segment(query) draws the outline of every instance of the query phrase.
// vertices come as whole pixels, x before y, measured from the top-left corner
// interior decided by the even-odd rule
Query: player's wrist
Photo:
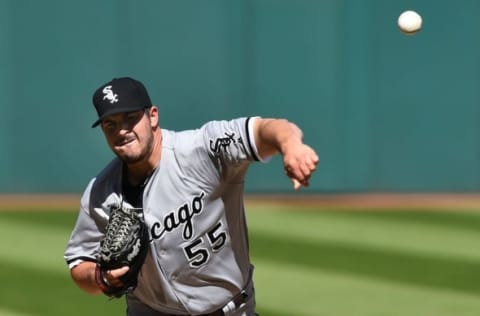
[[[95,274],[94,272],[95,278],[95,282],[99,289],[105,294],[109,293],[112,287],[111,285],[106,277],[106,271],[102,270],[99,265],[96,265],[95,268]]]
[[[119,286],[114,285],[108,280],[107,276],[108,270],[102,269],[98,263],[95,268],[95,282],[98,288],[107,296],[111,298],[119,298],[125,294],[129,293],[132,289],[131,287]]]

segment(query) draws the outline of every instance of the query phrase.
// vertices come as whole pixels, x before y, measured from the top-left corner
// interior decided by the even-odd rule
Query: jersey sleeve
[[[253,130],[253,123],[259,117],[250,117],[248,118],[240,118],[228,121],[211,121],[203,126],[204,132],[204,140],[208,149],[209,155],[215,159],[219,159],[225,163],[236,164],[248,161],[261,161],[255,142]]]
[[[103,235],[99,230],[95,221],[90,214],[90,195],[91,189],[95,180],[92,180],[87,187],[87,188],[81,198],[80,208],[74,229],[73,230],[65,250],[64,257],[70,269],[84,261],[96,261],[96,254],[99,244],[99,242]]]

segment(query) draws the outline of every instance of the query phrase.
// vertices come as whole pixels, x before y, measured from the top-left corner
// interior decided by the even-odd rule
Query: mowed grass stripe
[[[3,241],[0,244],[0,257],[2,261],[9,262],[26,267],[65,273],[68,269],[64,260],[63,255],[70,232],[68,229],[61,229],[41,226],[42,224],[36,225],[32,223],[24,223],[3,218],[0,224],[0,239]]]
[[[36,316],[33,314],[26,314],[13,311],[9,311],[0,307],[0,316]]]
[[[384,249],[380,250],[356,244],[328,241],[315,241],[297,240],[290,237],[281,238],[277,235],[272,235],[255,231],[251,235],[251,243],[250,247],[252,256],[262,260],[268,260],[276,262],[294,264],[300,269],[305,268],[321,271],[329,271],[335,273],[348,274],[376,280],[381,280],[423,287],[427,287],[467,293],[474,295],[480,295],[480,263],[458,259],[438,257]]]
[[[433,209],[407,209],[403,210],[399,208],[394,210],[388,209],[357,209],[353,211],[346,209],[334,209],[322,207],[308,206],[280,205],[251,205],[247,207],[249,212],[254,212],[259,211],[263,212],[298,213],[302,214],[315,213],[320,213],[326,216],[333,215],[337,217],[352,218],[357,218],[360,213],[362,219],[373,219],[379,221],[385,221],[422,223],[429,226],[440,226],[452,228],[456,227],[460,229],[478,231],[480,228],[480,208],[477,210],[468,209],[470,210],[455,209],[436,211]]]
[[[14,311],[23,314],[39,316],[61,316],[66,315],[73,316],[96,315],[95,311],[102,311],[102,315],[125,315],[124,299],[110,300],[104,296],[91,296],[81,291],[72,281],[68,272],[61,273],[44,270],[40,270],[34,265],[30,268],[20,265],[4,262],[0,260],[0,280],[2,280],[2,285],[0,288],[0,309],[5,309],[9,311]]]
[[[253,260],[256,266],[256,270],[254,275],[258,310],[262,316],[294,315],[299,316],[401,316],[477,316],[480,309],[480,301],[476,295],[402,284],[386,282],[347,274],[326,272],[307,267],[300,267],[295,265],[260,259],[254,256]]]
[[[392,210],[379,210],[377,211],[367,210],[335,212],[336,215],[346,217],[356,217],[359,211],[362,215],[362,218],[374,218],[378,220],[385,220],[409,223],[407,222],[420,223],[426,225],[453,228],[457,228],[463,230],[467,230],[478,231],[480,228],[480,210],[463,210],[459,209],[443,210],[438,212],[425,210],[410,210],[390,211]]]
[[[480,242],[480,228],[476,231],[456,225],[449,227],[445,225],[429,225],[424,219],[417,222],[413,221],[414,214],[409,215],[410,221],[398,221],[398,216],[392,213],[379,213],[375,216],[370,214],[357,213],[346,216],[344,212],[300,212],[270,211],[254,210],[247,214],[250,232],[261,232],[285,238],[301,239],[308,242],[325,241],[348,243],[382,249],[403,251],[440,257],[461,258],[480,261],[480,253],[477,246]],[[438,215],[443,218],[444,214],[430,213],[430,217],[434,222]],[[424,211],[418,214],[420,218],[424,218]]]
[[[12,211],[4,210],[0,212],[0,222],[4,220],[14,221],[20,223],[24,223],[28,225],[40,225],[44,227],[58,228],[59,229],[65,228],[72,229],[78,215],[78,211],[56,211],[30,210]]]
[[[250,223],[252,258],[257,267],[256,273],[259,310],[263,316],[273,315],[278,316],[294,315],[305,316],[377,315],[466,316],[476,314],[480,308],[472,302],[479,301],[479,279],[475,274],[480,267],[472,250],[456,249],[458,242],[464,242],[470,246],[478,241],[476,231],[467,225],[453,225],[451,230],[445,219],[431,225],[426,220],[414,221],[415,214],[411,214],[412,219],[400,220],[390,217],[364,216],[360,213],[349,215],[330,212],[293,212],[287,216],[280,212],[259,212],[249,212],[248,217]],[[73,224],[65,225],[66,221],[60,219],[54,224],[37,214],[42,219],[38,225],[34,218],[17,217],[11,220],[1,218],[0,223],[0,237],[3,241],[0,248],[0,277],[2,284],[0,307],[35,315],[64,315],[66,310],[71,315],[85,315],[89,311],[107,309],[120,301],[106,302],[104,297],[91,297],[80,291],[70,279],[63,258],[63,252]],[[30,230],[34,237],[20,237],[21,244],[15,242],[17,236],[25,236]],[[15,247],[28,249],[17,253],[19,257],[3,253],[16,253]],[[110,315],[124,315],[123,308],[119,308]],[[61,308],[48,309],[48,304],[58,304]],[[57,264],[50,264],[51,257],[59,260]],[[330,299],[334,304],[322,300],[322,296]],[[312,298],[313,303],[307,303],[303,298]],[[443,243],[443,247],[433,246],[435,242]],[[455,239],[453,244],[441,238]],[[265,299],[275,303],[264,305]],[[61,304],[54,303],[49,296],[56,301],[62,300]],[[431,243],[434,251],[427,251]],[[278,282],[283,282],[287,288],[280,286]],[[4,244],[12,248],[11,252]],[[312,306],[304,309],[303,305]]]

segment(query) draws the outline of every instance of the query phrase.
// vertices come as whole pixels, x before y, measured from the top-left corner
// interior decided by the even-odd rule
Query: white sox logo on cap
[[[105,86],[103,90],[102,91],[104,94],[103,100],[107,99],[109,100],[111,104],[118,102],[118,95],[113,93],[111,84],[110,86]]]
[[[120,78],[115,78],[99,87],[93,95],[92,100],[98,115],[98,119],[93,123],[92,128],[98,126],[103,118],[110,115],[121,113],[127,113],[143,109],[152,106],[152,103],[144,85],[139,81],[129,77],[124,77]]]

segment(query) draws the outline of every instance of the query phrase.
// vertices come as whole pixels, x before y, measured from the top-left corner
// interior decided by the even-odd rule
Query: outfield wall
[[[305,131],[305,138],[321,155],[321,163],[308,193],[389,191],[402,192],[471,192],[480,190],[480,58],[480,2],[472,0],[451,1],[311,0],[233,0],[176,1],[144,0],[25,1],[1,0],[0,5],[0,116],[0,193],[52,192],[75,193],[81,191],[91,177],[112,157],[99,130],[89,128],[96,116],[91,104],[91,94],[97,86],[113,77],[129,75],[142,80],[150,91],[152,99],[161,107],[161,125],[173,129],[195,128],[207,120],[252,115],[286,117],[298,123]],[[247,191],[263,193],[290,191],[290,184],[283,174],[278,156],[265,166],[254,165],[247,179]],[[412,8],[418,10],[424,18],[424,30],[412,37],[403,36],[396,27],[396,19],[400,12]]]

